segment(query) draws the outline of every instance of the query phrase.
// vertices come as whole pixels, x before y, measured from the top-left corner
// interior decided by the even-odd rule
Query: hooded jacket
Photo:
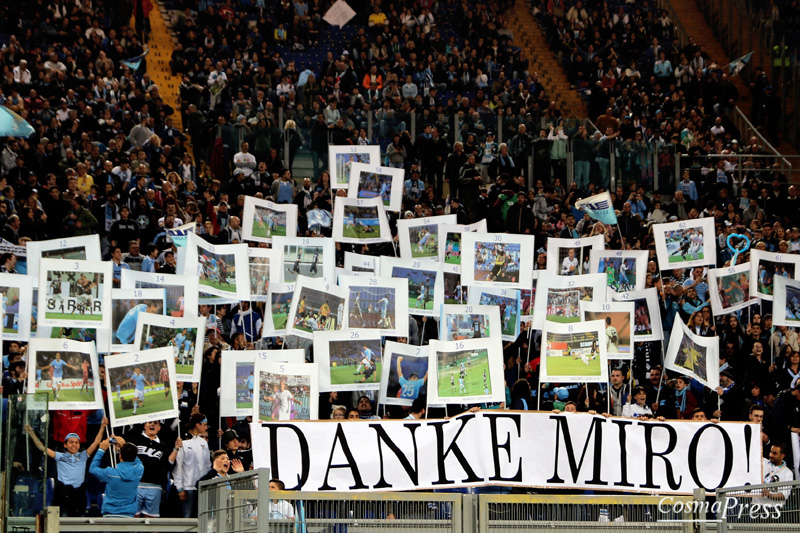
[[[138,457],[132,462],[120,462],[116,468],[112,467],[101,468],[100,464],[106,451],[101,449],[95,454],[90,467],[90,473],[102,482],[106,483],[105,496],[102,507],[103,515],[113,514],[117,515],[134,516],[137,511],[137,490],[139,482],[144,472],[144,466]]]

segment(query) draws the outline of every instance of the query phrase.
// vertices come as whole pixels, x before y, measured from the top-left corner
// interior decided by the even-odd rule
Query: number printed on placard
[[[494,235],[494,241],[497,242],[502,242],[503,240],[503,236],[501,235],[496,235],[498,234]]]
[[[614,254],[618,257],[620,257],[624,254],[623,253],[622,251],[618,251]]]
[[[67,246],[67,240],[59,240],[59,247],[63,248]]]
[[[686,224],[682,222],[680,223],[679,224],[679,228],[683,229],[686,228]]]
[[[568,281],[567,286],[570,287],[574,287],[575,285],[575,281]]]
[[[459,349],[463,349],[464,347],[464,343],[462,342],[458,342],[457,341],[456,346]]]
[[[610,311],[610,304],[602,304],[602,310],[605,311]]]
[[[364,204],[363,205],[363,200],[359,200],[361,199],[357,200],[357,206],[363,206]]]
[[[727,270],[728,273],[730,274],[734,273],[735,269],[734,267],[729,267]]]
[[[165,277],[163,275],[159,275],[156,277],[156,281],[159,282],[163,282],[165,281]]]
[[[65,341],[62,346],[64,350],[67,350],[68,348],[68,342]]]
[[[465,308],[465,312],[468,313],[472,313],[472,306],[466,306]]]
[[[284,373],[285,373],[285,365],[281,364],[279,368],[279,372]]]
[[[775,261],[780,262],[781,260],[781,255],[779,254],[775,256]]]
[[[302,244],[305,245],[309,245],[310,243],[310,239],[306,238],[305,237],[302,241]]]
[[[378,280],[374,278],[370,278],[369,281],[369,285],[372,286],[377,286],[378,284]]]
[[[412,261],[412,268],[420,268],[421,264],[419,261]]]
[[[139,363],[139,356],[138,354],[134,354],[134,361],[137,363]]]
[[[351,332],[350,338],[353,339],[358,339],[359,337],[359,332],[355,331],[351,331],[350,334]]]
[[[135,290],[134,293],[134,297],[139,298],[143,297],[142,296],[142,291],[140,290]]]
[[[80,266],[78,262],[74,262],[74,269],[77,270],[81,267]]]
[[[569,325],[568,327],[568,331],[571,332],[573,332],[574,328],[573,325]]]

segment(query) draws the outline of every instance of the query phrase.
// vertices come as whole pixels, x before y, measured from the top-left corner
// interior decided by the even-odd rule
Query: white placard
[[[463,253],[461,264],[461,285],[515,288],[521,289],[528,287],[534,262],[534,237],[530,235],[523,235],[492,233],[477,233],[470,232],[462,234],[461,242]]]
[[[150,421],[179,417],[175,373],[174,354],[172,348],[161,348],[146,351],[118,354],[104,358],[106,369],[106,381],[108,393],[109,415],[112,427],[142,423]]]
[[[463,248],[461,242],[462,234],[472,232],[483,233],[487,233],[487,224],[485,219],[479,221],[469,225],[457,224],[439,224],[439,242],[444,244],[439,249],[439,261],[445,264],[452,264],[458,266],[460,273],[460,267],[463,254]]]
[[[408,219],[398,219],[397,224],[397,234],[400,251],[400,257],[406,259],[417,259],[438,261],[440,252],[439,229],[439,224],[454,224],[458,221],[456,215],[444,215],[431,217]]]
[[[32,323],[36,320],[38,312],[33,313],[33,304],[38,302],[34,302],[32,280],[35,276],[4,273],[0,273],[0,294],[3,300],[2,331],[2,340],[7,341],[11,340],[24,341],[30,340]]]
[[[392,237],[387,218],[382,202],[379,198],[363,199],[354,199],[339,197],[335,200],[333,220],[333,239],[337,242],[366,244],[391,241]]]
[[[660,224],[656,224],[652,226],[659,266],[661,271],[707,265],[716,265],[716,239],[713,216],[691,220]]]
[[[322,279],[314,279],[300,276],[296,282],[286,326],[286,334],[311,339],[315,331],[335,331],[342,330],[346,324],[347,295],[348,291]]]
[[[346,251],[344,255],[344,268],[355,273],[362,272],[376,274],[379,272],[379,267],[380,257],[355,253]]]
[[[777,277],[774,283],[773,318],[773,325],[778,326],[796,327],[800,325],[800,281],[781,277]]]
[[[271,243],[274,236],[295,237],[297,233],[298,206],[294,204],[278,204],[246,195],[242,215],[242,238],[250,241]]]
[[[590,257],[592,252],[604,250],[605,243],[603,234],[577,239],[547,238],[547,271],[558,275],[569,276],[588,274],[594,272],[590,266]]]
[[[44,393],[48,395],[48,410],[86,410],[103,409],[102,390],[98,365],[98,359],[94,343],[63,339],[43,339],[35,338],[30,340],[27,347],[28,367],[27,389],[29,393]]]
[[[348,187],[350,180],[350,170],[353,164],[360,163],[375,166],[380,164],[380,146],[344,145],[329,145],[329,165],[331,181],[331,187],[335,189]]]
[[[351,163],[349,175],[348,198],[378,198],[386,211],[400,212],[402,206],[403,190],[405,173],[405,169],[370,165],[359,163]]]
[[[273,249],[261,248],[248,248],[250,288],[250,301],[257,302],[267,302],[271,271],[271,263],[276,254]]]
[[[244,244],[213,245],[193,233],[188,235],[186,250],[186,261],[184,274],[199,277],[200,290],[206,293],[225,298],[232,298],[240,301],[248,299],[250,286],[249,273],[248,246]]]
[[[604,324],[606,351],[609,359],[633,360],[633,330],[635,306],[634,302],[585,302],[581,301],[580,306],[583,321],[602,320]]]
[[[495,305],[451,305],[446,304],[441,307],[441,314],[439,320],[439,339],[445,341],[453,341],[489,337],[496,335],[501,331],[500,313],[499,306]]]
[[[708,292],[713,314],[717,316],[731,313],[748,306],[756,300],[750,295],[750,262],[734,266],[708,270]],[[776,279],[776,285],[778,279],[786,279],[781,277]],[[773,316],[773,323],[776,324]]]
[[[282,336],[285,332],[288,317],[291,307],[294,294],[295,283],[280,283],[270,282],[267,304],[270,312],[265,312],[263,319],[262,336],[267,337]]]
[[[312,278],[323,278],[331,282],[335,281],[335,243],[332,238],[290,237],[273,237],[272,248],[277,251],[271,262],[271,268],[270,281],[275,282],[295,282],[300,275]]]
[[[595,320],[580,323],[568,324],[545,321],[542,333],[540,364],[540,381],[550,383],[608,383],[608,368],[605,337],[605,321]]]
[[[60,259],[42,259],[40,262],[38,304],[38,326],[105,328],[111,328],[111,293],[113,269],[111,262],[87,261]]]
[[[429,344],[429,362],[428,371],[429,375],[428,400],[429,404],[461,404],[491,402],[501,402],[505,400],[502,342],[498,337],[457,341],[441,341],[431,340]]]
[[[140,316],[136,329],[135,343],[133,349],[139,351],[169,347],[173,350],[176,381],[199,383],[202,365],[202,358],[206,328],[206,319],[202,317],[172,317],[150,314],[145,314]]]
[[[121,288],[165,288],[167,305],[164,315],[174,317],[185,317],[197,316],[198,310],[199,277],[195,276],[149,273],[123,269],[121,276]]]
[[[97,332],[97,344],[101,353],[131,351],[135,351],[135,342],[138,322],[142,319],[142,314],[150,314],[163,315],[166,305],[166,289],[112,289],[112,303],[111,307],[112,321],[111,328],[107,330],[101,328]]]
[[[305,363],[305,357],[304,350],[296,349],[286,349],[282,350],[233,350],[221,352],[221,383],[227,385],[220,388],[220,416],[250,417],[253,413],[253,403],[257,397],[255,386],[255,361],[259,359],[267,361],[300,364]]]
[[[649,253],[645,250],[617,250],[593,249],[590,253],[590,273],[598,273],[607,275],[607,284],[610,289],[616,292],[625,292],[635,290],[641,290],[645,288],[646,274]]]
[[[407,260],[391,257],[383,257],[380,264],[381,270],[380,277],[390,277],[408,280],[408,288],[409,300],[408,307],[410,315],[431,316],[438,316],[440,307],[444,300],[444,285],[442,268],[440,263],[433,261],[426,261],[421,259]]]
[[[299,364],[276,362],[265,359],[257,359],[255,363],[255,390],[259,400],[253,404],[252,416],[254,421],[262,422],[275,421],[304,420],[318,420],[319,385],[318,364]]]
[[[773,300],[774,280],[778,277],[785,277],[794,280],[800,271],[800,255],[785,253],[774,253],[755,249],[750,251],[750,298],[761,298],[769,301]]]
[[[344,331],[330,331],[314,332],[313,337],[315,363],[319,365],[319,380],[320,392],[379,390],[383,364],[381,338],[381,334],[375,331],[352,329]]]
[[[675,319],[665,358],[665,368],[692,377],[711,389],[715,389],[720,386],[719,375],[719,336],[707,337],[696,335],[680,320]],[[738,416],[738,412],[730,416]]]
[[[635,306],[634,311],[634,342],[657,341],[663,339],[663,329],[658,298],[657,289],[653,288],[637,291],[633,291],[622,293],[612,293],[612,300],[623,302],[634,302]]]
[[[98,235],[91,235],[87,236],[72,237],[40,241],[30,241],[26,243],[27,265],[27,271],[32,277],[34,287],[38,287],[40,266],[40,260],[44,258],[94,261],[98,262],[102,260],[100,239]]]
[[[533,311],[533,329],[541,329],[545,320],[563,323],[572,323],[581,321],[579,301],[588,301],[601,302],[606,301],[606,276],[602,274],[587,274],[579,276],[558,276],[550,272],[540,272],[538,279]]]
[[[410,406],[419,396],[426,397],[427,393],[429,355],[427,346],[417,346],[387,341],[384,347],[384,363],[382,371],[380,395],[381,403],[388,405],[401,405]]]
[[[475,287],[470,289],[469,294],[468,304],[473,307],[484,306],[492,306],[498,309],[501,326],[500,332],[504,341],[515,341],[519,335],[521,327],[521,293],[519,289],[514,289],[483,287]]]
[[[360,276],[340,276],[339,285],[348,291],[348,304],[346,328],[353,329],[376,330],[385,336],[406,336],[408,332],[409,306],[408,280],[399,278]]]

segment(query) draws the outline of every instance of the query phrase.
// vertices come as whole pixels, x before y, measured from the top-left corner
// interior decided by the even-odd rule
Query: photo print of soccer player
[[[794,279],[796,273],[800,272],[800,255],[775,253],[760,250],[750,250],[750,298],[761,298],[765,300],[772,300],[774,281],[779,277]]]
[[[616,292],[625,292],[643,289],[645,284],[648,255],[647,250],[617,250],[593,249],[590,254],[590,273],[596,273],[605,274],[607,278],[607,287]]]
[[[323,278],[330,281],[335,281],[335,243],[332,238],[282,237],[274,237],[272,247],[276,252],[271,263],[270,282],[294,283],[300,275],[311,278]]]
[[[465,303],[468,299],[468,287],[461,284],[460,266],[454,264],[440,263],[443,271],[444,289],[444,304],[460,304]]]
[[[44,258],[77,260],[84,261],[102,261],[100,240],[99,235],[93,235],[38,241],[29,241],[26,246],[27,271],[33,275],[34,288],[38,287],[39,279],[34,275],[41,270],[40,260]]]
[[[250,276],[250,300],[257,302],[267,301],[270,277],[270,265],[273,255],[273,250],[264,248],[248,248]]]
[[[347,289],[330,284],[324,280],[308,278],[301,275],[296,283],[286,327],[286,333],[310,339],[315,331],[335,331],[342,330],[346,323],[347,301]]]
[[[264,322],[262,329],[264,337],[284,335],[286,325],[294,294],[295,283],[270,283],[268,297],[267,301],[270,307],[271,313],[265,313]]]
[[[380,153],[380,146],[375,146],[329,145],[329,163],[328,167],[331,174],[331,187],[335,189],[349,187],[351,170],[353,164],[360,163],[373,167],[378,166],[381,160]]]
[[[580,307],[584,321],[602,320],[605,324],[605,336],[608,359],[629,360],[633,358],[633,329],[635,305],[633,302],[580,302]]]
[[[491,233],[462,233],[462,243],[461,280],[463,285],[504,287],[521,289],[526,287],[530,280],[530,274],[533,270],[533,255],[534,241],[532,236]]]
[[[267,361],[300,364],[305,363],[305,351],[298,349],[285,349],[268,351],[252,350],[240,350],[222,351],[221,357],[225,364],[221,365],[221,383],[228,384],[235,383],[235,387],[226,386],[220,387],[220,415],[241,417],[253,415],[253,404],[257,399],[255,384],[255,360],[260,359]]]
[[[318,416],[319,383],[318,365],[305,363],[299,364],[276,362],[258,359],[255,362],[255,389],[258,400],[253,406],[252,414],[254,421],[264,422],[273,421],[306,420],[316,420]]]
[[[408,312],[412,315],[438,316],[439,307],[443,303],[444,287],[441,264],[435,261],[415,260],[408,261],[400,258],[388,257],[383,257],[380,264],[381,272],[381,277],[389,277],[408,280]]]
[[[549,238],[547,242],[547,271],[562,276],[574,276],[590,273],[590,257],[593,250],[604,250],[605,243],[602,235],[596,235],[591,237],[576,239]]]
[[[431,340],[429,344],[429,382],[434,385],[428,388],[428,400],[430,404],[457,404],[502,401],[505,395],[502,371],[502,343],[498,337],[457,341],[441,341]]]
[[[199,277],[200,290],[208,294],[225,298],[237,299],[241,301],[249,299],[249,265],[247,245],[243,244],[211,245],[200,237],[194,234],[189,234],[186,244],[186,258],[184,274]]]
[[[627,302],[634,302],[635,306],[634,311],[634,334],[633,338],[634,342],[657,341],[663,339],[663,333],[657,289],[655,288],[644,289],[644,290],[621,293],[612,293],[612,298],[614,301]]]
[[[398,219],[397,224],[397,233],[400,251],[400,257],[404,259],[419,259],[439,261],[439,224],[456,224],[456,215],[443,215],[432,217],[409,219]]]
[[[800,325],[800,281],[787,278],[780,277],[775,279],[774,288],[773,319],[773,325],[780,326],[794,327]]]
[[[468,301],[468,305],[473,307],[486,306],[496,306],[499,311],[501,338],[506,341],[514,341],[519,334],[521,325],[521,300],[520,291],[516,289],[510,289],[484,288],[475,287],[470,292],[470,297]]]
[[[140,351],[169,347],[173,349],[175,368],[175,381],[192,382],[199,382],[202,363],[202,355],[206,325],[204,317],[193,317],[177,318],[154,314],[140,315],[136,328],[133,349]]]
[[[608,381],[608,369],[605,336],[606,324],[601,319],[587,322],[568,324],[546,321],[542,333],[540,368],[540,378],[541,382],[584,383],[591,382],[595,383]]]
[[[706,217],[692,220],[653,225],[653,235],[659,264],[666,270],[671,269],[708,265],[716,265],[716,243],[713,217]]]
[[[41,259],[40,264],[40,284],[37,322],[39,326],[109,328],[111,324],[111,292],[112,262],[95,262],[58,259]]]
[[[717,315],[728,314],[742,309],[755,301],[750,294],[750,262],[732,267],[726,267],[708,270],[709,297],[713,314]]]
[[[126,351],[134,350],[134,345],[137,325],[142,313],[163,314],[166,300],[165,289],[112,289],[112,324],[110,330],[98,330],[97,343],[102,353]]]
[[[337,242],[369,244],[370,243],[383,242],[391,240],[391,233],[389,229],[388,220],[382,204],[379,199],[353,199],[338,197],[334,205],[333,228],[333,239]]]
[[[440,332],[439,339],[450,341],[489,337],[500,330],[500,305],[450,305],[444,304],[439,321]]]
[[[696,335],[680,320],[676,320],[673,326],[665,358],[665,368],[694,378],[707,387],[714,389],[719,388],[719,336],[705,337]]]
[[[378,330],[383,336],[405,336],[408,331],[408,281],[405,279],[357,276],[340,276],[339,285],[348,290],[348,308],[346,329]]]
[[[94,343],[63,339],[42,339],[34,338],[29,341],[27,354],[29,363],[27,373],[28,392],[48,394],[48,410],[76,409],[81,410],[102,408],[102,393],[98,381],[98,360]]]
[[[375,256],[364,255],[346,251],[344,255],[344,268],[353,272],[366,272],[376,274],[379,272],[379,258]]]
[[[123,425],[136,424],[158,419],[174,418],[179,415],[177,402],[174,356],[173,348],[167,347],[146,351],[117,354],[105,358],[107,387],[111,424],[114,428]]]
[[[34,311],[34,305],[36,301],[33,297],[33,291],[29,276],[6,273],[0,273],[0,295],[2,299],[2,340],[28,340],[31,336],[31,327],[35,321],[38,310]]]
[[[163,288],[166,292],[166,307],[163,315],[178,318],[196,316],[198,311],[199,278],[196,276],[150,273],[123,269],[121,276],[121,288],[126,289],[140,288],[145,289],[156,288]]]
[[[351,329],[347,331],[329,332],[315,332],[313,340],[315,361],[319,366],[319,380],[320,392],[379,390],[383,363],[382,355],[381,336],[379,332]]]
[[[399,212],[402,204],[403,187],[405,172],[402,168],[385,167],[358,163],[354,163],[350,165],[349,176],[348,198],[360,198],[364,199],[379,198],[384,208],[389,211]]]
[[[249,241],[271,243],[274,236],[295,237],[298,214],[298,206],[294,204],[278,204],[246,195],[242,216],[242,239]]]
[[[536,329],[542,329],[544,321],[548,321],[564,323],[580,322],[580,301],[593,301],[602,302],[606,301],[606,276],[602,274],[586,274],[578,276],[559,276],[547,271],[540,272],[536,285],[536,291],[532,316],[533,320],[532,327]]]
[[[487,224],[485,219],[468,225],[458,224],[439,224],[439,241],[445,244],[438,249],[440,254],[439,261],[446,264],[452,264],[460,267],[455,271],[460,273],[460,269],[462,253],[462,243],[461,245],[462,234],[470,232],[483,233],[487,233]]]
[[[395,342],[387,341],[384,347],[384,362],[380,383],[381,383],[380,395],[381,403],[388,405],[400,405],[411,406],[414,400],[427,394],[428,372],[429,359],[427,346],[414,346]]]

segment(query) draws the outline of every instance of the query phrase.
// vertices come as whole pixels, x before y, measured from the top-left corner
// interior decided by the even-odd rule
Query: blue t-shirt
[[[85,479],[86,466],[88,459],[87,451],[83,450],[74,455],[67,453],[59,452],[55,452],[55,459],[57,466],[58,479],[61,483],[78,488],[83,484]]]
[[[375,355],[373,351],[367,348],[363,351],[362,356],[368,360],[373,361]]]
[[[253,390],[254,386],[254,378],[251,374],[251,376],[248,376],[248,377],[245,384],[248,389],[249,390]]]
[[[418,397],[420,390],[425,383],[424,379],[410,380],[404,378],[400,378],[399,382],[401,386],[401,393],[400,398],[405,399],[415,399]]]
[[[181,333],[180,333],[175,336],[175,344],[177,348],[180,348],[182,344],[186,341],[187,337],[185,336]]]
[[[54,378],[63,378],[63,368],[68,364],[63,360],[55,360],[50,364],[54,370],[53,375]]]

